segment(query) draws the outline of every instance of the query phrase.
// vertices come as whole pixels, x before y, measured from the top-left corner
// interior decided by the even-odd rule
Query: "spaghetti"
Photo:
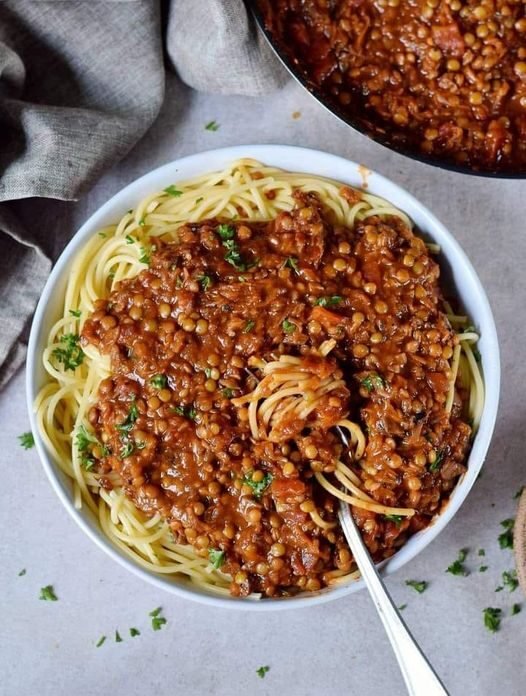
[[[335,497],[349,502],[371,551],[377,560],[391,554],[407,537],[429,522],[463,471],[471,430],[478,426],[485,392],[476,357],[477,333],[441,299],[437,284],[438,269],[405,215],[381,199],[327,179],[277,170],[245,159],[221,171],[178,183],[149,196],[117,223],[99,231],[76,258],[66,288],[63,313],[51,330],[43,359],[49,378],[35,404],[41,434],[52,456],[73,482],[77,506],[87,505],[113,543],[142,566],[222,594],[288,594],[354,578],[352,559],[339,529]],[[350,446],[344,449],[335,428],[347,430]],[[402,321],[388,299],[408,307]]]

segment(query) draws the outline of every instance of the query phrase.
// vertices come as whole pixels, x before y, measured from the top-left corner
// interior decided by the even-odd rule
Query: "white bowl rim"
[[[380,196],[396,205],[413,219],[421,232],[440,243],[443,256],[471,292],[459,297],[476,303],[478,316],[471,316],[483,330],[479,346],[482,358],[485,388],[485,403],[480,426],[473,443],[468,462],[468,471],[452,492],[446,509],[425,529],[415,535],[391,558],[383,564],[383,574],[388,575],[399,569],[419,553],[442,531],[459,509],[477,478],[488,450],[496,420],[500,387],[500,362],[497,332],[489,301],[474,268],[460,245],[437,218],[420,202],[400,186],[362,165],[339,156],[308,148],[282,145],[242,145],[201,152],[172,161],[149,172],[124,187],[92,214],[74,235],[58,259],[45,285],[34,315],[29,339],[26,363],[26,396],[31,426],[37,450],[49,481],[68,512],[80,527],[104,552],[132,573],[160,589],[210,606],[257,611],[310,607],[343,597],[364,587],[363,580],[306,595],[258,601],[212,595],[184,583],[178,583],[141,567],[119,550],[88,516],[86,508],[79,510],[74,507],[71,493],[60,479],[58,469],[47,450],[38,430],[33,405],[40,386],[37,382],[37,371],[44,339],[42,325],[49,309],[55,286],[64,270],[87,240],[110,219],[117,220],[144,196],[177,181],[203,173],[219,170],[237,159],[250,158],[271,166],[318,176],[327,176],[356,187],[366,186],[367,192]]]

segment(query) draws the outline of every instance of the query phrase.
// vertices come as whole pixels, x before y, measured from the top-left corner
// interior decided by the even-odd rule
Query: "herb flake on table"
[[[164,617],[160,615],[162,610],[161,606],[156,608],[156,609],[149,613],[149,615],[151,618],[152,629],[155,631],[159,631],[167,622],[167,621]]]
[[[486,572],[488,568],[488,566],[487,565],[483,565],[479,567],[479,572]]]
[[[498,631],[500,626],[502,610],[499,608],[486,607],[483,611],[484,626],[491,632],[494,633]]]
[[[266,666],[262,666],[257,669],[256,672],[259,677],[263,679],[270,669],[270,668],[267,664]]]
[[[428,582],[426,581],[407,580],[406,579],[405,584],[413,589],[417,592],[421,594],[426,590],[428,586]]]
[[[52,585],[49,585],[42,588],[41,587],[39,599],[46,601],[59,601],[55,593]]]
[[[513,497],[515,500],[521,497],[522,494],[525,488],[525,485],[522,485],[516,492]]]
[[[65,370],[71,370],[73,371],[83,363],[85,354],[80,346],[80,336],[77,334],[69,333],[61,336],[59,340],[60,345],[52,351],[52,355],[59,363],[63,364]]]
[[[18,573],[18,577],[21,577],[27,574],[25,573],[27,572],[25,568],[24,568]]]
[[[130,635],[131,637],[135,637],[140,635],[140,631],[135,627],[131,627],[129,630]]]
[[[522,608],[521,604],[517,603],[514,603],[511,610],[511,616],[513,616],[521,612]]]
[[[101,647],[103,645],[106,640],[106,636],[104,635],[102,635],[97,642],[95,646],[97,648]]]
[[[469,571],[465,567],[463,564],[466,558],[468,553],[468,549],[464,548],[459,551],[458,557],[445,571],[453,575],[465,577],[469,575]]]
[[[407,603],[405,603],[399,606],[398,607],[398,611],[404,611],[406,608],[407,607]]]
[[[513,534],[515,521],[514,518],[509,518],[504,520],[500,523],[505,531],[500,534],[498,538],[499,545],[501,549],[513,549]]]
[[[27,450],[33,448],[35,443],[33,434],[29,431],[22,434],[18,436],[18,438],[22,447]]]
[[[214,120],[211,121],[205,125],[205,130],[211,131],[214,132],[218,130],[220,128],[220,124],[219,124]]]
[[[514,570],[508,571],[503,571],[502,576],[503,586],[507,588],[511,592],[515,591],[518,586],[518,582],[516,570],[512,569]]]
[[[116,630],[115,633],[115,642],[118,643],[123,642],[123,640],[118,630]]]
[[[482,548],[481,547],[478,551],[478,556],[485,556],[485,550]]]

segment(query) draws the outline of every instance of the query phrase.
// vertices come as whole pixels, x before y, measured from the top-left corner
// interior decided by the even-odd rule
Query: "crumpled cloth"
[[[64,238],[71,203],[89,190],[101,173],[122,158],[152,125],[164,99],[165,64],[190,86],[209,93],[258,95],[280,86],[287,76],[259,33],[241,0],[5,0],[0,3],[0,389],[25,360],[24,334],[54,259],[61,250],[54,240]]]

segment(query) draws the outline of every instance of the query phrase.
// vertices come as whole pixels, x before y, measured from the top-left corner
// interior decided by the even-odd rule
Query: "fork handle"
[[[381,619],[392,646],[410,696],[449,696],[447,691],[411,634],[387,591],[363,541],[347,504],[342,502],[340,509],[340,521],[356,562],[361,574],[367,585],[377,611]]]

